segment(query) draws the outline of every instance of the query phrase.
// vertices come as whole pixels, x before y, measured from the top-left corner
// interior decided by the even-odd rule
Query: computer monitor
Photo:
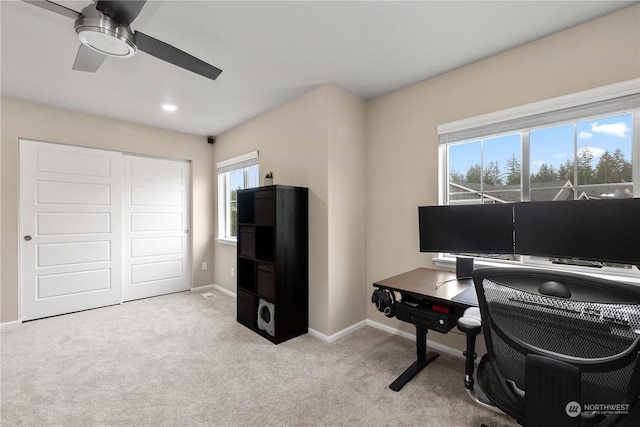
[[[626,199],[534,202],[514,204],[515,232],[515,253],[526,255],[565,258],[571,258],[636,265],[640,265],[640,198]]]
[[[419,229],[419,243],[421,252],[483,253],[500,254],[513,254],[513,204],[503,204],[428,206],[422,206],[418,208]]]

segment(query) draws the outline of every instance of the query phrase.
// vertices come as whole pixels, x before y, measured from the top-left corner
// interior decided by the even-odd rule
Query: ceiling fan
[[[217,78],[222,71],[218,68],[190,55],[179,49],[138,31],[133,31],[130,27],[131,22],[136,18],[147,0],[97,1],[78,12],[56,3],[46,0],[23,0],[28,3],[59,14],[75,19],[74,27],[81,43],[73,66],[74,70],[90,72],[96,72],[107,56],[123,58],[131,57],[139,50],[165,61],[213,80]]]

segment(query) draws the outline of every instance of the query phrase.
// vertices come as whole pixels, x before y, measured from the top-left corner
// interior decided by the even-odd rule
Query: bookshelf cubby
[[[238,231],[237,264],[237,319],[240,323],[273,342],[277,344],[307,332],[308,328],[308,188],[274,185],[238,191],[237,204]],[[272,306],[274,327],[271,334],[259,325],[258,310],[262,300]]]

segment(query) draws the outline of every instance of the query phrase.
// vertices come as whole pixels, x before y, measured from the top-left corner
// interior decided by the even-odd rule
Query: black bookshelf
[[[237,321],[276,344],[308,332],[308,188],[274,185],[238,191],[237,200],[238,233],[237,238]],[[262,304],[270,305],[267,309],[263,308],[261,314],[257,311]],[[272,323],[270,327],[264,327],[265,320]],[[258,316],[263,315],[261,326]]]

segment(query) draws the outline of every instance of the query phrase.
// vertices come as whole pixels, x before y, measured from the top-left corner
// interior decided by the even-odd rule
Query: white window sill
[[[608,280],[625,282],[631,284],[640,285],[640,273],[637,269],[627,274],[613,274],[609,272],[604,273],[575,267],[546,264],[528,263],[516,263],[512,261],[482,260],[475,258],[474,267],[496,267],[519,268],[531,268],[544,269],[554,271],[562,271],[570,273],[579,274],[603,278]],[[433,263],[438,267],[446,270],[455,271],[456,263],[455,257],[438,256],[432,259]]]
[[[236,239],[226,238],[216,238],[215,240],[216,242],[224,245],[233,246],[237,246],[237,241]]]
[[[514,261],[502,261],[498,260],[482,259],[474,258],[474,267],[507,267],[511,268],[526,267],[520,263],[514,265]],[[432,260],[435,265],[439,268],[452,271],[456,270],[456,257],[444,256],[440,255],[442,256],[437,257]]]

